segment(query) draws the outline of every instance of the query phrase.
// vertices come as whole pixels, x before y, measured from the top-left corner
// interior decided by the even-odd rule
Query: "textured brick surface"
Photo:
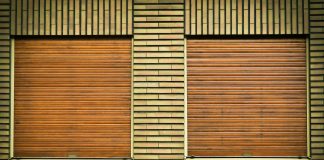
[[[9,147],[10,143],[10,117],[9,119],[10,113],[10,57],[10,0],[1,0],[0,3],[0,159],[8,159],[9,157],[10,151]]]
[[[184,34],[184,14],[183,9],[184,5],[182,0],[157,0],[153,1],[141,0],[135,0],[134,9],[134,98],[134,159],[183,159],[184,155]]]
[[[324,58],[323,60],[324,53],[324,0],[310,0],[310,78],[311,106],[311,155],[314,160],[324,160]]]

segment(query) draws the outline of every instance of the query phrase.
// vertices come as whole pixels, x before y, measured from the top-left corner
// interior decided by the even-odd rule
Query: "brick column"
[[[310,43],[310,87],[311,87],[310,91],[311,95],[310,94],[311,116],[311,155],[313,160],[324,160],[324,57],[324,0],[310,0]]]
[[[133,83],[134,99],[133,103],[134,117],[134,151],[134,159],[183,159],[184,155],[184,107],[185,103],[184,98],[184,12],[184,0],[134,0],[134,54]]]
[[[10,70],[10,0],[1,0],[0,3],[0,159],[8,159],[10,152],[10,130],[9,132],[10,126]]]

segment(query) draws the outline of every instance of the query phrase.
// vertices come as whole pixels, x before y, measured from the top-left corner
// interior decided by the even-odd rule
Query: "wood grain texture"
[[[71,156],[84,157],[130,157],[130,138],[131,72],[131,41],[114,39],[108,40],[78,40],[74,39],[64,40],[55,40],[44,39],[40,40],[15,40],[15,120],[14,149],[15,157],[67,157]]]
[[[198,40],[190,39],[187,44],[188,68],[188,146],[189,155],[198,156],[306,156],[307,151],[306,144],[306,47],[305,39],[248,39]]]

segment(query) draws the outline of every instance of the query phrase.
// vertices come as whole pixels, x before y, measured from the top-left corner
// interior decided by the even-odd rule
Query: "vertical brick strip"
[[[183,159],[184,155],[184,65],[184,0],[134,0],[134,52],[133,85],[134,95],[133,99],[134,113],[133,117],[134,131],[134,159]]]
[[[324,0],[310,0],[310,72],[311,102],[311,153],[313,160],[324,160],[324,57]]]
[[[9,133],[10,123],[9,117],[10,111],[10,0],[1,0],[0,3],[0,159],[8,159],[10,150],[9,148],[10,144],[10,138]]]

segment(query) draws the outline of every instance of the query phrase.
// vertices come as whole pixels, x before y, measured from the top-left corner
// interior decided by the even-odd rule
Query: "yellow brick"
[[[172,150],[170,149],[147,149],[147,153],[151,153],[155,154],[164,153],[164,154],[168,153],[172,153]]]
[[[159,122],[162,123],[184,123],[184,119],[182,118],[166,118],[164,119],[159,119]]]
[[[150,124],[146,125],[147,129],[172,129],[172,125],[168,124]]]
[[[146,78],[148,79],[146,80],[151,81],[171,81],[171,77],[169,76],[160,76],[156,77],[150,76]]]
[[[162,70],[158,71],[158,74],[161,75],[184,75],[184,71],[182,70],[175,70],[177,71],[171,70]]]
[[[134,145],[134,147],[158,147],[159,145],[159,143],[149,142],[135,142]]]
[[[134,17],[134,21],[137,22],[144,21],[145,22],[146,21],[146,17]],[[138,33],[135,29],[134,32],[134,33]]]
[[[159,51],[183,51],[184,49],[184,47],[178,46],[161,46],[160,48],[159,46]]]
[[[172,81],[184,81],[185,80],[184,76],[172,76]]]
[[[158,11],[158,14],[161,15],[182,15],[185,13],[183,11],[173,10],[175,11],[171,11],[167,10],[169,11],[163,10],[165,11]]]
[[[152,89],[148,88],[147,91],[147,93],[171,93],[172,90],[168,88],[160,88]]]
[[[157,64],[151,65],[149,64],[144,66],[146,66],[146,69],[171,69],[172,67],[172,65],[170,64],[161,64],[155,65]]]
[[[180,94],[182,95],[172,94],[159,94],[158,98],[161,99],[184,99],[184,95]]]
[[[151,71],[145,70],[141,70],[139,71],[135,71],[132,73],[136,76],[137,75],[159,75],[159,71]]]
[[[149,28],[150,27],[159,27],[159,23],[155,23],[153,22],[151,23],[145,22],[143,23],[134,23],[134,27],[141,27],[145,28],[145,27]],[[133,30],[135,31],[136,29],[136,28]]]
[[[142,53],[136,53],[138,52],[134,53],[133,55],[135,58],[138,57],[146,57],[146,53],[140,52]]]
[[[180,58],[182,59],[178,58],[162,58],[164,59],[160,58],[159,61],[159,63],[184,63],[184,59]]]
[[[134,38],[135,39],[159,39],[159,35],[136,35],[135,33]]]
[[[175,22],[171,23],[158,23],[158,27],[171,27],[169,28],[178,27],[183,27],[183,25],[184,27],[183,22]]]
[[[170,137],[147,137],[147,141],[158,141],[156,142],[161,141],[170,141],[173,139]]]
[[[162,87],[184,87],[184,83],[182,82],[159,82],[159,86]]]
[[[182,64],[172,64],[172,69],[184,69],[184,65]]]
[[[144,118],[136,118],[135,120],[134,118],[134,123],[157,123],[160,121],[158,119],[154,119],[150,118],[152,119]]]
[[[171,107],[173,106],[162,106],[164,107],[159,107],[159,111],[184,111],[184,107],[175,106]]]
[[[158,87],[159,85],[159,83],[157,82],[134,82],[134,87]]]
[[[134,158],[135,159],[150,159],[148,160],[155,159],[159,159],[159,156],[157,155],[136,155],[135,153]]]
[[[135,88],[134,91],[134,93],[146,93],[146,88]]]
[[[150,52],[151,53],[147,53],[146,56],[149,57],[172,57],[172,53],[170,52],[171,53],[164,52],[160,53],[162,52],[158,52],[154,53]]]
[[[134,15],[158,15],[159,13],[159,11],[148,11],[142,10],[140,11],[134,11]]]
[[[138,58],[134,59],[134,63],[158,63],[159,61],[159,59],[155,59],[151,58],[152,59],[147,58],[143,59],[136,59]]]
[[[184,45],[184,40],[172,40],[172,45]],[[179,30],[180,30],[179,28],[178,31]],[[182,30],[183,29],[181,29],[181,30]],[[183,32],[181,32],[181,33],[182,33]],[[179,32],[180,32],[180,31],[179,31]]]
[[[146,114],[148,118],[149,117],[172,117],[172,113],[167,113],[159,112],[161,113],[158,112],[156,113],[148,113]]]
[[[159,131],[139,131],[135,130],[134,133],[134,135],[139,135],[137,136],[142,135],[142,136],[145,135],[143,136],[150,135],[159,135]]]
[[[184,143],[178,143],[172,142],[174,143],[158,143],[158,146],[161,147],[184,147]]]
[[[146,81],[146,77],[134,77],[134,81]]]
[[[157,99],[160,97],[158,95],[150,94],[135,94],[134,97],[134,99]]]
[[[134,127],[134,129],[146,129],[147,128],[147,124],[135,124]],[[143,137],[138,137],[141,138]],[[134,114],[135,114],[135,113],[134,112]]]
[[[159,155],[159,159],[171,159],[176,160],[177,159],[182,160],[184,156],[181,154],[177,155]]]
[[[137,153],[147,153],[146,150],[147,149],[139,149],[138,148],[134,149],[134,152]],[[140,140],[135,140],[134,138],[134,141],[138,141]]]
[[[159,109],[159,107],[153,106],[154,107],[149,106],[151,107],[145,106],[146,107],[139,106],[135,106],[134,109],[134,111],[158,111]]]

